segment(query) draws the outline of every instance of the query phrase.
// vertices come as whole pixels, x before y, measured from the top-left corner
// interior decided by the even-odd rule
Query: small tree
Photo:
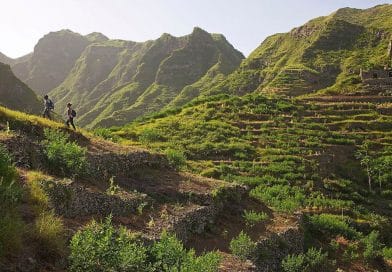
[[[355,152],[355,157],[360,160],[361,165],[365,167],[368,179],[369,192],[370,191],[372,191],[372,177],[374,173],[373,163],[373,159],[370,153],[370,143],[366,141],[360,146],[360,147],[356,153]]]
[[[392,180],[392,174],[390,170],[391,168],[392,170],[392,155],[386,155],[378,158],[374,160],[374,165],[375,179],[378,181],[380,190],[381,192],[382,187],[382,183],[385,183],[391,180]]]

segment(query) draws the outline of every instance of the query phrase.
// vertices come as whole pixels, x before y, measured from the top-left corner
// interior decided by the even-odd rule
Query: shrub
[[[175,168],[178,169],[182,168],[186,163],[186,158],[183,152],[181,151],[176,150],[172,149],[167,149],[165,152],[165,154],[168,160],[170,165]]]
[[[221,259],[218,253],[216,252],[210,252],[205,254],[198,257],[196,257],[194,251],[189,251],[187,261],[183,263],[180,270],[178,271],[185,272],[193,272],[197,271],[210,272],[214,272],[218,271],[220,260]],[[174,270],[169,270],[172,271]]]
[[[285,257],[282,261],[281,266],[284,272],[304,272],[323,271],[327,271],[330,266],[328,259],[328,253],[322,253],[321,249],[318,250],[314,248],[310,248],[305,254],[293,255],[289,255]]]
[[[156,265],[163,271],[167,271],[171,268],[175,268],[179,272],[183,261],[187,259],[187,253],[183,246],[181,242],[177,240],[174,236],[172,236],[165,232],[163,232],[160,241],[154,244],[152,248],[152,254],[155,258]]]
[[[2,184],[5,185],[9,185],[16,177],[16,170],[14,166],[12,164],[11,158],[7,150],[1,144],[0,147],[0,179],[2,180]]]
[[[153,265],[156,271],[180,271],[184,272],[187,271],[191,272],[196,271],[201,271],[212,272],[217,271],[220,261],[219,255],[215,252],[211,252],[197,257],[192,249],[188,253],[182,244],[175,236],[171,235],[166,232],[163,232],[160,238],[160,241],[155,243],[152,247],[151,251],[155,264]]]
[[[71,251],[70,258],[70,271],[86,271],[90,272],[97,271],[147,271],[146,260],[147,257],[146,248],[134,240],[134,238],[123,228],[116,230],[111,223],[110,217],[100,224],[94,221],[82,230],[78,231],[72,238],[70,246]]]
[[[281,211],[292,212],[299,208],[304,204],[305,200],[305,196],[301,188],[297,187],[298,186],[278,185],[268,186],[264,185],[260,185],[253,189],[250,193],[251,196],[264,202],[271,206],[277,210]]]
[[[11,253],[18,250],[21,245],[21,237],[23,232],[24,226],[23,222],[18,214],[13,211],[12,212],[8,211],[10,212],[5,212],[1,214],[0,221],[0,258],[4,256],[7,253]]]
[[[361,235],[356,230],[349,226],[348,222],[346,217],[342,217],[337,215],[329,214],[321,214],[319,215],[314,215],[309,217],[310,230],[315,232],[320,231],[328,234],[337,235],[342,235],[350,239],[356,238]]]
[[[4,256],[7,253],[17,250],[21,244],[21,236],[23,228],[23,224],[16,209],[17,205],[21,198],[22,194],[22,190],[18,184],[15,181],[17,174],[15,167],[12,165],[11,158],[8,152],[4,147],[0,145],[0,222],[0,257]]]
[[[162,135],[155,129],[151,128],[145,128],[140,134],[138,138],[140,142],[144,143],[142,144],[147,144],[155,142],[162,141],[163,139]]]
[[[176,237],[165,232],[162,233],[159,241],[148,247],[143,245],[124,228],[116,229],[112,225],[110,216],[104,222],[100,223],[94,221],[83,230],[78,231],[71,240],[70,271],[85,271],[89,272],[98,271],[122,271],[149,272],[158,271],[169,272],[176,271],[189,272],[200,271],[213,272],[218,271],[220,260],[218,253],[212,252],[197,257],[194,251],[187,251],[182,244]]]
[[[43,142],[44,147],[44,151],[46,155],[48,160],[49,166],[53,171],[60,169],[61,174],[66,175],[74,175],[72,176],[82,175],[85,171],[86,166],[87,168],[87,162],[86,155],[87,149],[79,146],[77,143],[69,141],[69,136],[65,133],[58,130],[49,129],[45,129],[44,132],[45,136],[45,140]]]
[[[256,245],[247,234],[242,231],[241,231],[239,235],[237,237],[232,239],[230,243],[230,249],[233,254],[237,256],[241,259],[244,260],[250,258],[255,249]]]
[[[302,254],[298,255],[289,255],[284,258],[281,265],[283,270],[283,271],[288,272],[304,272],[304,271],[306,267],[305,260],[305,256]]]
[[[60,254],[64,252],[66,247],[66,244],[63,224],[60,218],[56,217],[53,212],[42,212],[38,217],[35,222],[35,237],[40,243],[40,248],[45,251],[51,253],[56,253]]]
[[[384,249],[383,247],[382,254],[385,259],[392,260],[392,247],[385,247]]]
[[[322,271],[326,271],[329,266],[328,257],[328,253],[322,253],[321,249],[318,250],[314,248],[310,248],[306,253],[305,258],[306,263],[308,264],[309,270],[310,271],[317,271],[315,270],[319,269]]]
[[[268,219],[269,217],[267,213],[261,212],[259,213],[255,211],[245,211],[243,216],[245,220],[247,225],[252,226],[253,226],[258,223]]]
[[[381,256],[382,254],[382,245],[379,241],[379,232],[377,231],[372,231],[371,233],[362,239],[362,241],[364,245],[364,250],[363,255],[367,261],[372,261]]]
[[[93,132],[94,135],[98,136],[110,141],[116,142],[120,139],[119,138],[118,136],[113,134],[110,129],[104,128],[96,128],[98,129],[94,129]]]

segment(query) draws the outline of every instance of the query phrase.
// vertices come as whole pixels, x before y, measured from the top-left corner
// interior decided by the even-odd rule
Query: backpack
[[[71,115],[72,117],[76,117],[76,111],[73,109],[72,108]]]
[[[48,107],[50,110],[54,110],[54,105],[53,101],[49,99],[48,103]]]

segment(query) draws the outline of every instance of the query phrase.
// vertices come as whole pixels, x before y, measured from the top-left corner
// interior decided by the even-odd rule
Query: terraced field
[[[391,187],[390,171],[386,170],[387,174],[384,179],[376,177],[376,172],[371,174],[372,192],[368,188],[368,177],[365,166],[358,154],[366,145],[371,159],[390,158],[392,147],[392,98],[384,89],[379,92],[370,92],[347,96],[308,97],[293,99],[271,97],[255,94],[249,96],[196,102],[174,112],[162,113],[154,117],[145,119],[124,128],[111,130],[111,136],[127,144],[141,144],[157,150],[173,149],[182,150],[188,159],[187,170],[206,176],[247,185],[251,188],[249,193],[250,197],[266,204],[269,209],[282,215],[300,211],[305,212],[305,224],[310,238],[306,242],[306,247],[324,244],[324,249],[335,259],[340,267],[350,266],[351,271],[360,271],[338,255],[325,243],[334,241],[339,238],[327,231],[321,233],[312,226],[312,220],[318,216],[341,216],[341,221],[354,226],[366,236],[373,230],[378,230],[383,234],[382,241],[389,246],[391,242],[389,222],[391,217],[389,191]],[[374,269],[369,265],[358,259],[354,263],[359,262],[360,269]],[[216,236],[216,231],[212,230],[206,237]],[[379,262],[378,269],[385,269]],[[251,237],[253,231],[248,231]]]

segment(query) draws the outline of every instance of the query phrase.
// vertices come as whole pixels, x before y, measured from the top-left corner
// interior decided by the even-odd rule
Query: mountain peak
[[[84,36],[90,41],[93,42],[103,42],[109,40],[109,38],[103,34],[99,32],[93,32],[91,33],[90,33]]]
[[[191,35],[204,34],[204,35],[206,34],[210,35],[210,33],[209,33],[203,29],[197,26],[195,27],[194,27],[192,32]]]

